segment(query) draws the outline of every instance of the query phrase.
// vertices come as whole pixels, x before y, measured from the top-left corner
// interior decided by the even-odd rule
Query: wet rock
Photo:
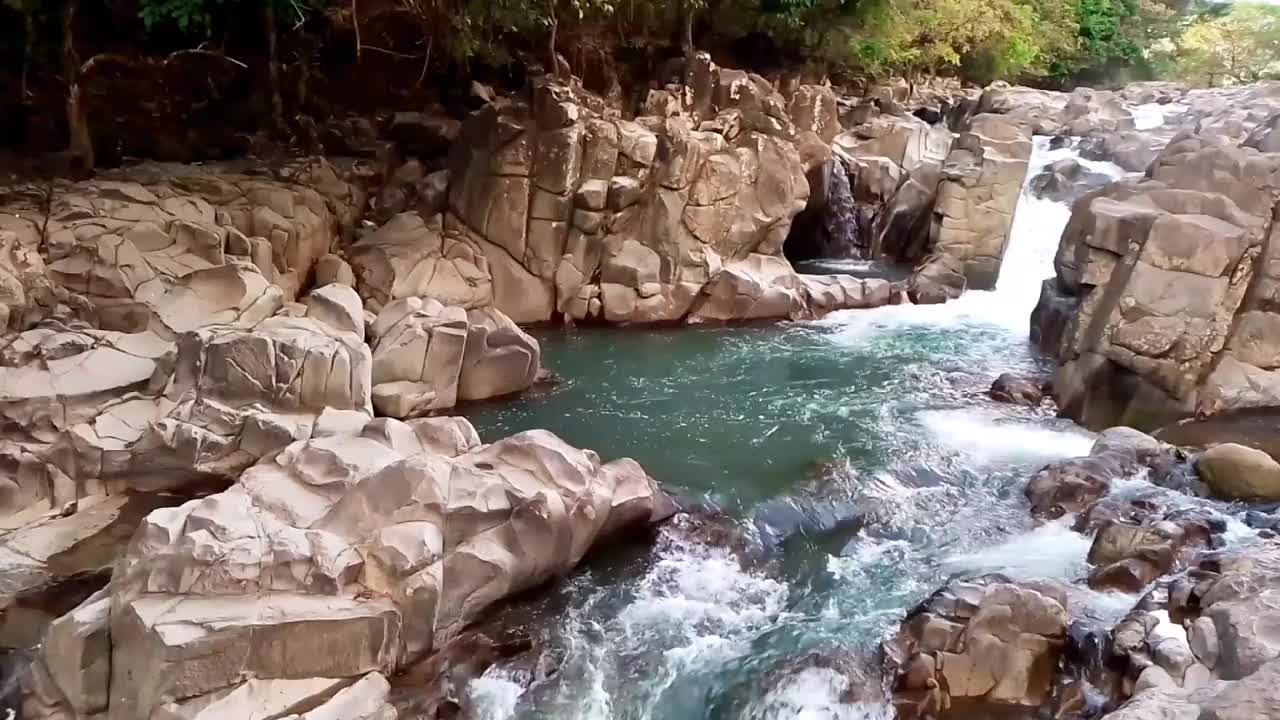
[[[1036,197],[1064,203],[1072,203],[1079,198],[1111,182],[1112,178],[1106,174],[1088,170],[1076,160],[1068,158],[1052,163],[1030,181],[1030,189]]]
[[[1153,437],[1135,429],[1126,427],[1113,427],[1100,433],[1091,450],[1091,455],[1099,455],[1109,452],[1118,452],[1131,453],[1138,462],[1150,462],[1166,451],[1166,447]]]
[[[1043,383],[1027,378],[1005,373],[998,377],[990,388],[989,395],[998,402],[1035,407],[1040,405],[1045,395]]]
[[[1047,466],[1036,473],[1028,483],[1025,493],[1032,506],[1032,512],[1036,517],[1051,519],[1070,513],[1077,513],[1089,507],[1108,492],[1112,481],[1140,470],[1140,465],[1128,453],[1104,452],[1097,455],[1070,459]]]
[[[908,292],[912,302],[918,304],[941,304],[958,298],[965,291],[968,281],[964,273],[964,265],[960,260],[948,254],[936,254],[926,259],[913,273],[909,281]]]
[[[1262,451],[1236,444],[1225,444],[1213,447],[1199,457],[1198,466],[1203,479],[1215,495],[1229,499],[1244,500],[1280,500],[1280,463]]]

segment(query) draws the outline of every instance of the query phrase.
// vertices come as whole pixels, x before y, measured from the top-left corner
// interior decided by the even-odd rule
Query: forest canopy
[[[552,45],[562,52],[591,50],[614,55],[667,49],[767,47],[769,53],[745,53],[751,58],[810,68],[819,73],[849,73],[875,77],[953,75],[981,83],[1000,78],[1053,84],[1120,82],[1135,79],[1172,78],[1203,84],[1251,82],[1272,75],[1280,45],[1280,8],[1271,5],[1190,0],[341,0],[0,0],[16,22],[0,17],[0,43],[24,49],[27,64],[37,58],[40,45],[62,46],[55,32],[60,18],[79,5],[106,5],[127,35],[131,19],[142,46],[158,35],[175,45],[216,46],[247,17],[275,17],[280,35],[308,34],[312,41],[340,36],[364,51],[414,56],[425,63],[511,63],[521,53],[549,59]]]

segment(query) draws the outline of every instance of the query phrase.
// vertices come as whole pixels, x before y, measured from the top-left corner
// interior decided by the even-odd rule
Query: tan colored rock
[[[311,317],[330,326],[337,331],[353,333],[363,341],[365,336],[364,310],[359,295],[348,285],[335,283],[314,289],[306,298],[307,317]]]
[[[260,681],[314,678],[356,678],[371,672],[390,672],[446,641],[490,604],[572,568],[594,544],[625,530],[663,518],[673,510],[652,479],[629,459],[603,464],[594,453],[569,447],[547,432],[529,432],[483,447],[469,424],[458,418],[436,418],[407,424],[388,419],[372,420],[356,435],[333,436],[296,443],[246,472],[230,490],[151,514],[142,524],[111,584],[112,688],[108,717],[144,717],[165,704],[213,694],[225,702],[250,675]],[[345,709],[335,717],[363,717],[364,710]],[[363,690],[334,697],[350,700],[367,697]]]
[[[1030,133],[1026,126],[998,115],[978,115],[973,119],[970,131],[957,138],[943,167],[931,233],[935,252],[948,255],[962,261],[969,288],[982,290],[994,287],[1006,246],[1031,153]]]
[[[426,221],[415,213],[405,213],[394,217],[375,232],[357,241],[349,252],[359,291],[371,309],[378,310],[392,301],[412,297],[430,297],[442,303],[467,308],[483,307],[494,302],[493,279],[485,251],[465,233],[446,228],[441,217],[435,216]]]
[[[323,256],[317,261],[315,269],[315,286],[320,287],[331,284],[339,284],[351,287],[356,287],[356,282],[354,274],[349,264],[343,258],[331,253]]]
[[[377,409],[381,414],[405,418],[431,410],[455,406],[458,398],[458,385],[468,334],[467,312],[459,307],[447,307],[434,300],[412,297],[389,303],[378,316],[370,329],[374,338],[372,380]]]
[[[992,580],[973,582],[955,581],[933,595],[905,620],[896,636],[885,644],[886,656],[897,660],[900,672],[910,668],[901,661],[918,653],[932,659],[947,697],[942,706],[964,701],[966,707],[993,710],[1041,707],[1049,698],[1058,661],[1065,640],[1067,624],[1065,596],[1044,587],[1044,591]],[[900,677],[896,705],[903,718],[917,718],[920,706],[909,702],[910,697],[924,689],[908,685]]]
[[[541,355],[539,343],[496,309],[467,311],[468,328],[458,387],[458,397],[463,400],[481,400],[513,394],[527,389],[533,385],[541,368],[540,359]]]
[[[1280,464],[1262,451],[1236,444],[1225,444],[1213,447],[1201,455],[1198,462],[1201,475],[1210,488],[1220,497],[1237,500],[1280,500]]]

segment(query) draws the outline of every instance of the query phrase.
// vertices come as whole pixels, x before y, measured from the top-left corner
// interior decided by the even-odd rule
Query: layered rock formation
[[[820,283],[818,297],[809,291],[815,281],[797,275],[781,254],[793,217],[804,208],[811,192],[805,173],[830,158],[829,143],[839,129],[834,96],[828,88],[801,86],[787,102],[760,77],[717,67],[701,55],[688,68],[687,84],[653,92],[637,120],[622,120],[599,99],[574,86],[539,85],[528,102],[498,101],[467,119],[453,148],[443,206],[425,217],[421,211],[400,215],[355,244],[350,255],[363,297],[373,310],[406,297],[428,297],[469,310],[492,306],[520,323],[567,319],[641,323],[805,317],[844,307],[859,307],[880,294],[853,279]]]
[[[213,717],[211,707],[250,702],[237,696],[312,697],[376,673],[386,674],[433,651],[490,604],[570,569],[597,541],[669,516],[673,507],[645,472],[629,459],[602,464],[596,454],[571,448],[547,432],[524,433],[485,447],[465,420],[444,417],[403,423],[388,419],[371,420],[354,434],[297,442],[245,472],[229,490],[150,514],[139,528],[107,591],[54,624],[29,705],[40,713],[105,711],[108,718]],[[83,674],[68,673],[68,662],[93,669]]]
[[[894,685],[897,716],[906,720],[963,717],[973,714],[1037,708],[1047,705],[1067,629],[1066,595],[1059,589],[1048,585],[1019,585],[997,576],[949,583],[910,614],[895,637],[886,643],[883,651],[896,668]]]
[[[1061,364],[1055,386],[1062,411],[1092,428],[1120,423],[1150,430],[1184,417],[1277,404],[1280,388],[1273,369],[1280,368],[1280,348],[1271,342],[1275,311],[1271,230],[1277,159],[1252,149],[1226,146],[1201,136],[1185,136],[1164,150],[1145,181],[1119,183],[1078,201],[1056,257],[1056,277],[1047,282],[1036,316],[1035,332],[1042,346],[1057,355]]]

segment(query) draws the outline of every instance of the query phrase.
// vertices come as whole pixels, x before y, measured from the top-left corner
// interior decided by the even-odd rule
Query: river
[[[555,669],[529,687],[528,669],[498,665],[468,687],[465,713],[476,720],[543,718],[558,720],[822,719],[869,720],[893,716],[887,702],[851,688],[847,673],[795,661],[809,652],[853,657],[874,679],[876,645],[907,611],[952,575],[999,571],[1015,577],[1083,578],[1089,541],[1059,524],[1034,526],[1021,491],[1028,475],[1048,461],[1088,453],[1093,436],[1045,411],[999,405],[985,391],[1001,372],[1035,373],[1050,366],[1028,343],[1028,320],[1070,212],[1066,206],[1032,197],[1024,188],[997,288],[938,306],[899,306],[837,313],[823,320],[756,327],[657,330],[585,329],[542,334],[546,363],[565,381],[542,396],[480,409],[470,415],[486,441],[529,428],[548,428],[576,445],[595,448],[605,457],[633,456],[672,491],[711,502],[768,542],[794,532],[769,563],[750,563],[719,544],[665,529],[652,550],[600,557],[550,591],[558,611],[540,628]],[[1071,149],[1049,150],[1047,138],[1037,138],[1029,178]],[[1133,597],[1092,598],[1104,612],[1124,613]],[[1115,165],[1088,162],[1092,169],[1120,175]]]

